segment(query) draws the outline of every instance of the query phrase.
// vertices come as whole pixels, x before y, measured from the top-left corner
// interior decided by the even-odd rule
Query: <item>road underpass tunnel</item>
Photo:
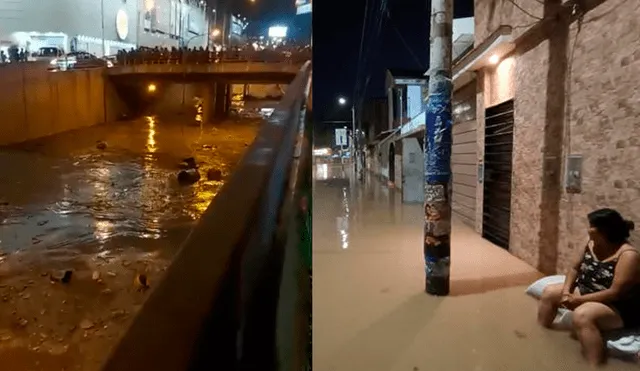
[[[220,82],[181,83],[149,80],[151,81],[138,81],[132,82],[120,81],[113,83],[115,94],[112,105],[115,111],[116,119],[137,118],[148,115],[156,115],[160,117],[182,117],[191,118],[195,122],[203,121],[210,124],[214,119],[223,119],[227,118],[231,109],[231,84]]]

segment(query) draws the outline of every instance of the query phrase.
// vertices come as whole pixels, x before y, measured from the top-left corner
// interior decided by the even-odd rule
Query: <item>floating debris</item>
[[[137,274],[134,280],[134,287],[139,291],[143,291],[149,288],[149,284],[147,276],[144,274]]]
[[[80,322],[80,328],[84,330],[87,330],[93,328],[95,325],[92,321],[85,319]]]
[[[213,181],[221,181],[223,177],[223,174],[221,170],[217,169],[209,169],[207,172],[207,176],[208,180]]]
[[[104,141],[97,141],[96,144],[96,148],[100,150],[105,150],[107,147],[107,143]]]
[[[65,284],[70,282],[73,274],[74,273],[70,270],[66,270],[64,271],[51,273],[49,276],[51,281],[54,282],[60,282],[65,283]]]
[[[178,173],[178,182],[183,185],[188,185],[193,184],[199,181],[201,177],[200,173],[195,169],[189,169],[187,170],[183,170]]]

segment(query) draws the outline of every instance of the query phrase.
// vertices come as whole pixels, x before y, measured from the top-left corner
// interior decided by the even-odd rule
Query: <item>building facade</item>
[[[203,2],[170,0],[67,0],[45,1],[21,0],[0,0],[0,42],[4,47],[14,44],[33,52],[44,46],[58,47],[67,52],[74,50],[84,50],[99,56],[115,54],[120,49],[141,46],[153,47],[158,46],[177,46],[182,42],[189,42],[189,46],[205,46],[207,43],[209,24],[215,16],[211,9],[207,9]]]
[[[640,97],[640,32],[640,3],[621,0],[589,1],[570,1],[520,2],[526,13],[506,0],[475,0],[475,13],[477,61],[485,57],[487,63],[474,65],[477,79],[478,166],[484,166],[485,187],[478,187],[478,208],[486,212],[496,201],[496,196],[491,194],[487,182],[499,166],[490,162],[500,144],[495,141],[498,115],[502,115],[512,133],[501,142],[511,141],[510,198],[501,203],[509,206],[508,247],[511,252],[545,272],[564,271],[578,251],[584,247],[588,225],[586,215],[595,208],[608,207],[614,208],[633,221],[640,222],[640,134],[640,109],[636,103]],[[481,217],[477,224],[479,232],[487,229],[489,223]],[[527,12],[543,20],[529,27],[522,27],[532,22]]]
[[[627,218],[640,223],[640,108],[636,103],[640,98],[640,23],[640,3],[622,0],[579,1],[567,0],[521,1],[516,5],[510,0],[475,0],[474,47],[455,59],[453,69],[454,94],[453,111],[453,207],[455,215],[473,226],[483,237],[504,248],[545,273],[564,272],[586,243],[588,223],[585,216],[594,209],[608,207],[618,210]],[[403,133],[420,132],[420,123],[403,125]]]

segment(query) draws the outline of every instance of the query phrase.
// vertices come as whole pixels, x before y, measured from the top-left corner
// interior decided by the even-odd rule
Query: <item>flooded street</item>
[[[259,121],[224,122],[202,132],[199,127],[145,117],[140,120],[87,128],[12,147],[0,148],[0,258],[0,358],[4,369],[15,371],[28,370],[97,370],[148,294],[144,279],[153,288],[196,221],[203,213],[256,134]],[[181,161],[193,156],[203,177],[192,186],[179,185],[177,179]],[[208,180],[207,173],[210,169],[219,170],[212,179]]]

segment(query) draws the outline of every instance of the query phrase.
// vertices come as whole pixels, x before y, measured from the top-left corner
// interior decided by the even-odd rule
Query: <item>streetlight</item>
[[[352,125],[352,132],[350,146],[350,152],[352,157],[355,161],[354,162],[355,169],[357,175],[358,162],[355,157],[357,149],[356,144],[356,134],[355,111],[355,107],[352,103],[351,107]],[[347,98],[340,96],[342,97],[338,97],[338,104],[341,106],[345,106],[347,103]]]

